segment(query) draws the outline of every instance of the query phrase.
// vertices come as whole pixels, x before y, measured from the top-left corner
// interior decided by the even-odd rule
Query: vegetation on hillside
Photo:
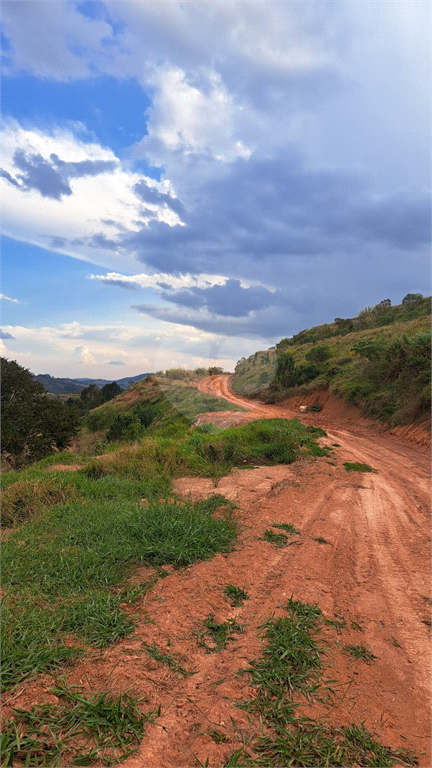
[[[400,305],[392,307],[387,299],[374,307],[367,307],[355,318],[349,320],[335,319],[334,323],[322,325],[281,340],[274,349],[257,353],[246,360],[239,361],[233,379],[233,389],[240,394],[260,396],[267,402],[274,402],[293,395],[329,389],[333,394],[340,395],[372,416],[392,425],[405,424],[427,417],[430,410],[430,362],[431,356],[430,299],[425,299],[418,294],[408,294]]]

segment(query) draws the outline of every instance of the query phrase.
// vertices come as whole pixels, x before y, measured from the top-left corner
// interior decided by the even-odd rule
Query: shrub
[[[326,361],[331,355],[330,348],[326,345],[313,346],[305,356],[308,361],[312,363],[318,363]]]
[[[107,433],[106,438],[108,441],[127,440],[136,440],[142,433],[142,427],[141,422],[137,415],[133,414],[117,414],[114,419]]]

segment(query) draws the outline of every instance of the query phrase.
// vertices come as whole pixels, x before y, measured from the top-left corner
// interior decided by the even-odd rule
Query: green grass
[[[143,643],[146,651],[152,658],[166,666],[177,675],[175,676],[182,675],[183,677],[187,677],[195,673],[186,669],[181,662],[185,659],[178,654],[169,654],[161,652],[155,643],[150,646],[149,644]]]
[[[240,766],[276,766],[283,768],[290,766],[313,768],[357,766],[375,768],[418,764],[413,754],[403,750],[393,750],[381,744],[361,725],[353,725],[343,728],[330,728],[319,723],[299,724],[292,730],[287,729],[271,736],[261,736],[253,744],[257,757],[233,763]]]
[[[368,648],[363,645],[353,644],[345,647],[345,651],[351,656],[356,659],[359,659],[368,664],[370,664],[377,658]]]
[[[274,545],[275,547],[280,548],[286,547],[288,544],[288,539],[286,535],[282,533],[276,533],[270,529],[266,529],[263,535],[262,540],[266,541]]]
[[[243,604],[244,601],[249,599],[247,592],[239,587],[229,584],[225,587],[224,593],[233,607],[237,607]]]
[[[361,463],[344,462],[343,466],[345,467],[346,471],[353,471],[367,473],[371,472],[372,473],[377,473],[377,470],[374,469],[367,464]]]
[[[74,689],[61,686],[50,691],[61,699],[58,705],[47,704],[34,706],[29,710],[13,709],[14,721],[4,721],[1,738],[2,768],[19,764],[32,766],[77,765],[117,765],[134,753],[143,737],[145,723],[153,719],[157,712],[151,712],[144,715],[140,712],[137,701],[130,694],[122,694],[117,699],[106,693],[93,695],[89,699]]]
[[[198,630],[198,643],[200,647],[204,647],[208,653],[219,652],[225,648],[228,642],[233,642],[235,634],[244,633],[244,628],[233,618],[219,624],[211,613],[202,622],[204,630]]]
[[[47,471],[56,463],[70,463],[77,459],[70,453],[49,458],[21,472],[7,472],[4,481],[3,516],[14,527],[3,547],[3,587],[7,595],[4,606],[3,639],[4,686],[9,687],[27,677],[77,657],[87,646],[102,647],[121,638],[133,630],[133,622],[118,597],[118,588],[137,564],[150,565],[157,569],[166,564],[182,567],[231,549],[238,531],[230,513],[234,505],[218,495],[197,504],[178,502],[172,497],[172,477],[190,474],[212,477],[215,481],[234,466],[281,463],[288,463],[300,456],[323,455],[315,440],[318,431],[305,427],[297,420],[272,419],[210,434],[204,430],[184,431],[182,425],[177,437],[162,431],[133,444],[123,445],[100,458],[80,459],[81,469],[75,472]],[[226,515],[214,517],[213,511],[225,505]],[[72,635],[73,643],[65,645],[64,636]]]
[[[261,658],[256,659],[246,671],[250,676],[252,686],[255,690],[254,696],[240,706],[258,719],[258,726],[244,745],[234,750],[225,761],[226,766],[276,766],[283,768],[290,766],[303,766],[311,768],[318,766],[373,766],[418,765],[415,754],[404,750],[393,750],[380,744],[360,723],[341,728],[333,727],[327,722],[317,721],[310,717],[297,716],[302,696],[312,703],[315,697],[323,699],[323,649],[318,642],[318,637],[325,624],[334,623],[325,620],[318,606],[296,601],[291,597],[286,607],[288,616],[268,620],[263,626],[265,644]],[[324,695],[328,697],[329,689],[325,686]]]
[[[123,582],[134,566],[141,563],[157,567],[168,563],[181,567],[231,549],[236,536],[236,525],[229,512],[232,505],[219,495],[195,504],[163,503],[152,498],[151,487],[145,495],[151,500],[148,507],[139,506],[139,498],[145,488],[140,483],[138,499],[129,499],[130,488],[119,498],[112,498],[112,490],[122,488],[122,481],[111,484],[112,478],[104,477],[94,482],[82,477],[82,482],[102,486],[104,491],[93,488],[96,499],[87,498],[86,503],[77,503],[50,508],[40,519],[31,521],[13,533],[3,545],[2,584],[7,596],[4,602],[2,627],[3,645],[3,685],[8,687],[31,675],[73,658],[86,646],[102,647],[121,638],[133,629],[133,622],[121,606],[128,599],[114,591]],[[75,639],[76,647],[65,646],[63,637],[71,632]],[[214,517],[213,513],[223,503],[227,509],[225,516]]]
[[[295,527],[292,523],[273,523],[272,526],[273,527],[278,529],[285,530],[288,534],[293,535],[300,535],[300,530],[296,528]]]
[[[210,731],[208,731],[208,736],[216,743],[225,743],[229,740],[227,738],[222,732],[217,729],[213,729]]]

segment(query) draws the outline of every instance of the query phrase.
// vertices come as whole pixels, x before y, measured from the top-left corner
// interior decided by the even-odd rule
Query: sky
[[[430,295],[430,126],[431,6],[429,0],[223,0],[139,0],[75,1],[16,0],[2,3],[2,111],[0,180],[3,216],[1,353],[39,375],[115,379],[175,367],[197,368],[216,364],[233,371],[236,361],[306,328],[341,317],[353,317],[364,307],[388,298],[397,305],[409,291]]]

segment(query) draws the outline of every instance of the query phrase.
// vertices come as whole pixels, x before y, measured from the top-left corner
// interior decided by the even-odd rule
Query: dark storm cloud
[[[62,161],[54,152],[50,156],[52,163],[65,177],[70,178],[88,176],[94,176],[114,170],[117,166],[117,162],[113,161],[104,161],[100,160],[94,161],[87,160],[73,163]]]
[[[251,312],[281,302],[281,292],[273,293],[262,286],[254,286],[247,288],[242,288],[240,280],[230,279],[223,285],[214,285],[208,288],[191,287],[190,289],[171,293],[165,292],[161,294],[164,299],[179,305],[194,309],[205,308],[210,312],[220,316],[245,317]]]
[[[1,175],[5,177],[9,182],[26,190],[35,189],[43,196],[59,200],[64,196],[70,196],[72,191],[68,179],[86,176],[94,176],[114,169],[117,163],[109,161],[83,161],[75,163],[71,163],[60,160],[55,153],[50,155],[50,162],[46,160],[39,154],[27,154],[21,149],[17,149],[14,154],[13,161],[16,168],[20,171],[15,179],[4,170]]]
[[[181,201],[171,196],[171,195],[159,192],[156,188],[148,186],[143,179],[134,185],[134,191],[143,202],[155,205],[165,205],[172,210],[177,213],[181,219],[185,214],[185,208]]]
[[[159,221],[153,221],[136,233],[123,236],[122,245],[132,248],[140,259],[163,271],[215,272],[225,270],[225,274],[233,274],[234,260],[269,261],[276,257],[297,257],[360,253],[374,243],[405,250],[414,250],[430,241],[430,200],[427,191],[401,190],[396,194],[378,197],[372,194],[365,176],[358,173],[324,169],[319,170],[309,169],[296,152],[282,150],[269,158],[251,157],[247,160],[237,159],[223,178],[205,182],[200,189],[199,201],[182,215],[185,226],[171,226]]]
[[[60,200],[63,195],[68,196],[72,194],[72,190],[68,183],[64,180],[59,172],[39,154],[31,154],[27,157],[22,149],[17,149],[14,154],[13,158],[15,167],[24,172],[17,176],[26,190],[35,189],[39,191],[42,196]]]
[[[290,314],[294,317],[293,313],[281,312],[278,306],[252,313],[246,317],[228,317],[212,315],[205,311],[172,307],[164,307],[154,304],[131,305],[136,311],[150,316],[155,319],[182,325],[191,326],[206,332],[220,334],[227,336],[253,336],[270,340],[274,340],[286,335],[290,322]]]

